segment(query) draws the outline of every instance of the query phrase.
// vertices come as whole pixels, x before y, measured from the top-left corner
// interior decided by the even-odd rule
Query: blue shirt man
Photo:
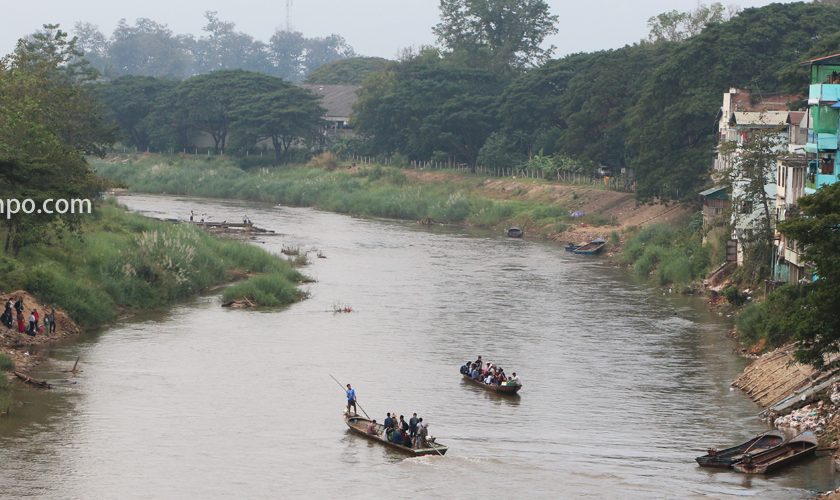
[[[352,389],[350,384],[347,384],[346,397],[347,395],[347,414],[350,415],[350,407],[353,406],[353,414],[356,414],[356,394],[354,389]]]
[[[383,423],[383,424],[387,430],[388,429],[394,426],[394,421],[390,413],[387,413],[387,416]]]

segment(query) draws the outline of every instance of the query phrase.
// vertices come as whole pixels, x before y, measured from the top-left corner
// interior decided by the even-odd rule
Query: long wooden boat
[[[574,254],[589,255],[593,255],[599,253],[603,249],[606,244],[606,241],[600,238],[590,241],[590,242],[580,246],[578,246],[571,250]]]
[[[744,457],[745,453],[750,453],[755,454],[781,445],[785,440],[784,434],[780,431],[776,430],[772,430],[754,437],[740,444],[721,450],[710,449],[708,454],[695,459],[701,467],[730,468],[734,464],[740,462]]]
[[[388,441],[383,437],[385,428],[382,424],[376,423],[377,434],[374,435],[367,432],[371,420],[357,415],[345,416],[345,421],[351,432],[367,439],[378,443],[405,454],[416,457],[430,455],[444,455],[449,448],[439,443],[434,442],[433,438],[428,440],[428,447],[417,449],[393,443]]]
[[[498,386],[493,384],[487,384],[482,381],[474,379],[466,374],[462,374],[463,378],[472,384],[480,386],[486,390],[493,392],[504,394],[516,394],[522,387],[522,385],[502,385]]]
[[[743,460],[733,465],[734,469],[740,472],[750,474],[762,474],[774,472],[795,462],[814,455],[818,446],[817,437],[809,431],[801,434],[781,445],[756,454],[748,453],[744,456]]]

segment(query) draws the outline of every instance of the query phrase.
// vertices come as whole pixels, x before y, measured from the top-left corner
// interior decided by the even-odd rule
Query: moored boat
[[[345,414],[345,421],[351,432],[370,440],[386,446],[394,450],[411,456],[444,455],[448,449],[446,446],[435,442],[434,438],[427,438],[427,447],[421,448],[415,448],[393,443],[382,437],[384,434],[385,427],[379,423],[375,424],[377,432],[375,435],[366,432],[372,420],[356,415],[349,415]]]
[[[740,462],[744,457],[745,453],[750,453],[755,454],[779,446],[784,442],[785,438],[784,434],[780,431],[776,430],[772,430],[754,437],[740,444],[722,450],[710,449],[706,455],[699,457],[695,459],[701,467],[730,468],[734,464]]]
[[[588,243],[578,246],[570,250],[571,251],[576,254],[587,255],[593,255],[599,253],[603,248],[606,244],[606,240],[600,238],[596,238]]]
[[[486,390],[502,394],[516,394],[522,388],[522,384],[512,385],[503,385],[487,384],[482,381],[474,379],[466,374],[462,374],[463,378],[472,384],[480,386]]]
[[[524,232],[521,228],[514,226],[515,227],[511,227],[506,230],[506,235],[511,238],[521,238],[524,236]]]
[[[739,463],[734,464],[733,468],[739,472],[750,474],[762,474],[774,472],[795,462],[814,455],[818,446],[817,437],[809,430],[776,447],[755,454],[747,453]]]

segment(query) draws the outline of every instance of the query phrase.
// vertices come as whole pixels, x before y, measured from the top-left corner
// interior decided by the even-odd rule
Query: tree
[[[172,106],[171,111],[174,115],[173,128],[183,128],[208,133],[214,139],[214,148],[217,153],[224,151],[230,127],[236,119],[236,109],[239,104],[258,95],[287,88],[288,84],[277,78],[262,74],[240,70],[223,70],[204,75],[195,76],[179,84],[176,88],[171,99],[166,105]]]
[[[768,194],[765,186],[774,181],[778,161],[783,154],[784,144],[779,130],[768,129],[752,131],[734,153],[735,157],[732,170],[729,174],[732,186],[732,202],[739,242],[743,245],[745,256],[745,269],[751,283],[757,283],[771,276],[771,260],[773,249],[773,219],[771,215],[771,203],[775,203]],[[739,225],[746,226],[743,230],[737,229]]]
[[[143,150],[149,147],[151,142],[150,129],[157,126],[149,120],[149,115],[165,94],[171,93],[177,84],[170,80],[163,80],[145,76],[123,76],[111,82],[99,85],[97,89],[97,93],[106,109],[108,119],[117,124],[121,133],[120,140],[125,144]]]
[[[103,155],[105,146],[112,141],[112,130],[102,123],[100,110],[88,90],[88,81],[92,74],[76,48],[75,41],[56,25],[45,25],[44,30],[20,41],[13,54],[0,60],[0,194],[2,198],[32,199],[38,204],[49,198],[90,198],[96,195],[101,186],[86,164],[84,154]],[[78,224],[78,216],[41,213],[16,215],[4,221],[6,232],[4,246],[5,252],[16,253],[27,240],[35,235],[41,236],[50,223],[62,223],[72,227]]]
[[[670,41],[675,42],[684,40],[700,33],[709,25],[728,21],[740,12],[740,8],[736,6],[724,7],[719,1],[710,5],[700,4],[694,11],[682,12],[675,10],[668,11],[648,19],[647,23],[650,30],[649,39],[652,42]]]
[[[390,61],[386,59],[377,57],[353,57],[332,62],[318,68],[308,74],[306,80],[307,83],[325,84],[339,84],[360,85],[366,77],[371,74],[383,71],[388,65]]]
[[[798,343],[797,358],[801,361],[820,367],[824,366],[825,356],[840,351],[840,317],[837,313],[840,308],[840,261],[837,257],[837,250],[840,246],[840,183],[835,183],[799,200],[800,214],[786,220],[779,225],[779,230],[789,238],[796,240],[799,247],[804,249],[804,258],[812,263],[817,278],[813,283],[802,285],[793,305],[784,317],[786,331],[793,333]]]
[[[496,97],[503,89],[504,81],[497,75],[483,69],[466,68],[441,57],[437,50],[430,49],[407,61],[396,63],[387,70],[370,76],[359,91],[359,99],[355,106],[353,119],[360,133],[367,137],[372,148],[379,153],[400,153],[419,160],[428,159],[437,151],[446,153],[455,161],[474,164],[480,149],[496,125]]]
[[[290,82],[296,82],[302,79],[304,72],[304,57],[306,41],[301,32],[281,31],[276,31],[271,38],[268,47],[270,60],[273,67],[273,72],[272,74]]]
[[[542,48],[544,40],[557,32],[558,16],[550,14],[550,8],[544,0],[441,0],[439,6],[442,21],[432,29],[440,44],[451,52],[460,53],[463,61],[478,65],[488,64],[496,71],[520,70],[542,63],[550,57],[554,47]]]
[[[174,79],[183,79],[193,74],[193,59],[190,52],[194,42],[191,37],[177,36],[165,25],[157,23],[147,18],[139,18],[132,27],[124,19],[120,20],[112,35],[109,49],[110,71],[106,76],[116,77],[126,75],[136,75],[160,77]]]
[[[108,74],[109,42],[96,25],[89,23],[78,22],[74,26],[73,33],[77,40],[77,48],[81,52],[83,57],[101,74]]]
[[[327,64],[340,60],[355,57],[355,52],[342,36],[333,34],[323,38],[314,38],[306,40],[303,62],[304,70],[305,75]]]
[[[208,22],[203,29],[206,35],[195,42],[195,64],[196,72],[200,74],[227,69],[242,69],[261,72],[269,72],[271,68],[268,58],[267,47],[262,42],[256,41],[249,35],[240,32],[236,32],[234,23],[221,21],[215,11],[209,11],[204,14]]]
[[[283,156],[297,140],[311,141],[322,127],[325,110],[320,105],[320,98],[308,90],[298,87],[289,86],[279,90],[258,94],[249,99],[241,101],[235,112],[239,125],[245,129],[245,134],[257,140],[270,139],[274,148],[276,164],[280,164]]]

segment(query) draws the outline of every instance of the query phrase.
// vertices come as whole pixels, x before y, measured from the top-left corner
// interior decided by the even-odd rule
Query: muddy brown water
[[[837,485],[830,458],[813,459],[769,478],[698,469],[693,460],[705,447],[736,442],[765,429],[756,416],[760,409],[728,385],[746,363],[733,353],[726,320],[708,312],[701,301],[671,296],[637,282],[600,259],[567,254],[563,247],[450,228],[427,228],[401,222],[361,220],[323,212],[236,202],[136,195],[120,197],[130,208],[158,217],[186,217],[191,209],[217,219],[240,220],[243,215],[283,235],[262,238],[259,244],[278,254],[283,245],[321,250],[326,260],[310,255],[311,299],[279,311],[232,311],[221,308],[214,294],[83,337],[80,341],[52,348],[40,374],[58,383],[52,392],[19,390],[25,403],[0,422],[0,498],[396,498],[417,497],[568,498],[806,497]],[[449,451],[446,457],[406,458],[348,433],[341,417],[344,396],[329,374],[356,387],[362,408],[380,421],[388,411],[422,416]],[[524,385],[519,398],[497,396],[461,382],[458,366],[479,354],[520,375]],[[79,355],[83,372],[73,379],[62,373]],[[335,305],[350,305],[354,313],[333,314]]]

